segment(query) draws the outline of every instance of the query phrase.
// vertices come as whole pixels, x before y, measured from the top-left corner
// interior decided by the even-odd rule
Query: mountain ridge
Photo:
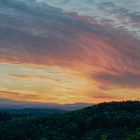
[[[49,103],[33,102],[22,102],[14,100],[6,99],[0,99],[0,109],[26,109],[28,108],[37,109],[41,108],[39,109],[53,109],[68,110],[74,110],[81,109],[85,107],[91,106],[94,104],[82,103],[66,104]]]

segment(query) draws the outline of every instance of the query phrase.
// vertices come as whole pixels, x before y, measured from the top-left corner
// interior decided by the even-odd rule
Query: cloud
[[[120,70],[122,65],[122,69],[129,69],[130,71],[135,70],[140,67],[139,61],[140,59],[139,52],[139,48],[140,42],[132,36],[127,34],[122,30],[118,30],[106,25],[102,25],[86,20],[86,17],[82,16],[72,15],[68,13],[65,13],[55,8],[47,6],[43,6],[25,1],[26,2],[10,2],[7,0],[5,4],[6,8],[2,5],[0,28],[1,31],[0,36],[2,36],[0,43],[0,61],[23,64],[28,63],[28,64],[45,65],[57,65],[68,66],[80,64],[92,65],[93,69],[96,67],[101,67],[107,69],[115,68]],[[8,8],[13,10],[10,12],[7,11]],[[22,6],[27,8],[18,8]],[[39,9],[38,11],[34,10],[37,8]]]
[[[19,93],[21,92],[11,91],[1,90],[0,93],[0,98],[1,98],[5,99],[3,98],[8,99],[16,100],[23,101],[34,101],[42,99],[43,98],[39,95],[32,94],[28,93],[21,93],[23,92]]]
[[[94,94],[92,94],[89,96],[92,98],[97,99],[110,100],[121,99],[119,98],[114,96],[109,94],[110,93],[106,93],[101,92]]]
[[[122,73],[115,75],[116,74],[106,73],[101,73],[94,75],[93,74],[93,78],[99,82],[100,84],[105,86],[106,87],[110,86],[117,87],[121,87],[125,88],[123,87],[132,88],[139,88],[140,86],[140,74],[129,73],[125,72],[127,73]]]
[[[139,17],[140,11],[139,6],[140,8],[140,2],[139,0],[135,0],[135,2],[133,2],[130,0],[125,1],[111,0],[88,0],[82,0],[78,1],[72,0],[67,1],[63,0],[35,0],[39,2],[41,1],[45,2],[51,6],[60,8],[68,12],[77,12],[79,15],[86,16],[90,17],[96,20],[98,23],[103,24],[110,24],[110,26],[112,26],[116,28],[122,28],[126,30],[134,36],[138,38],[140,38],[140,30]]]
[[[9,76],[16,78],[28,80],[29,79],[36,79],[45,80],[49,78],[47,76],[35,75],[37,76],[27,75],[13,74],[9,74]]]
[[[136,36],[131,34],[131,30],[135,32],[132,26],[137,24],[139,21],[139,15],[136,15],[134,8],[130,7],[130,0],[125,8],[124,2],[120,2],[109,0],[103,0],[102,2],[96,1],[83,1],[73,3],[74,1],[69,0],[65,5],[64,9],[71,8],[63,12],[60,6],[64,6],[64,3],[60,4],[53,0],[54,7],[32,1],[23,0],[4,0],[0,2],[0,45],[0,63],[15,64],[32,66],[42,66],[47,68],[53,72],[50,79],[54,79],[56,84],[54,89],[55,93],[62,92],[63,96],[70,97],[70,94],[74,94],[78,99],[76,92],[83,92],[85,98],[85,92],[90,92],[98,89],[96,88],[98,87],[108,91],[111,87],[115,87],[117,91],[120,88],[131,88],[129,87],[139,88],[140,80],[139,82],[140,74],[140,40]],[[32,79],[31,85],[34,85],[34,79],[39,79],[38,82],[41,82],[39,91],[43,91],[50,82],[48,76],[41,75],[41,70],[38,75],[33,75],[27,71],[22,74],[20,70],[14,69],[15,65],[12,71],[6,72],[11,76],[7,78],[1,71],[3,79],[11,80],[15,80],[18,88],[22,88],[20,84],[23,80]],[[53,84],[47,87],[47,93],[52,90]],[[60,75],[56,70],[58,66],[62,70]],[[72,4],[74,7],[78,4],[78,9],[73,10]],[[99,95],[99,97],[104,98],[108,95]],[[78,10],[78,14],[69,12],[73,12]],[[129,20],[123,21],[124,17]],[[46,84],[44,80],[48,80],[48,83]],[[127,8],[132,9],[132,11],[127,10]],[[15,89],[15,84],[11,86]],[[3,85],[8,86],[2,81]],[[85,8],[86,10],[81,10],[81,8]],[[139,28],[138,24],[135,29]],[[71,71],[67,73],[67,69]],[[73,71],[77,76],[73,75]],[[54,70],[50,68],[55,67]],[[67,2],[67,1],[61,1],[62,2]],[[50,4],[51,2],[46,1]],[[101,13],[97,12],[101,11]]]

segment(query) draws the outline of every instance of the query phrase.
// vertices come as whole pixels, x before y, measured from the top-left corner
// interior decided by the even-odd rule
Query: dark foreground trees
[[[137,128],[135,133],[131,135],[128,136],[128,140],[140,140],[140,128]]]
[[[138,128],[140,128],[140,102],[134,102],[131,101],[127,102],[123,102],[115,103],[117,102],[108,103],[104,103],[90,107],[84,109],[71,112],[62,114],[50,114],[43,116],[37,116],[39,117],[33,116],[23,115],[17,116],[19,115],[0,114],[0,140],[128,140],[135,140],[139,139],[140,132]]]

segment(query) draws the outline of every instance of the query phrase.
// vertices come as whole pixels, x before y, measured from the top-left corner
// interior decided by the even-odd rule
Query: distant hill
[[[103,103],[82,109],[61,114],[47,114],[44,116],[29,116],[15,115],[4,113],[0,113],[0,140],[140,140],[140,101],[128,101],[126,102],[119,102]]]
[[[65,110],[55,109],[45,109],[31,108],[25,108],[23,109],[0,109],[0,112],[5,112],[18,115],[18,114],[21,115],[28,115],[41,116],[47,114],[63,113],[69,112]]]
[[[28,109],[26,108],[33,109],[50,109],[65,110],[75,110],[90,106],[93,104],[84,103],[80,103],[68,104],[60,105],[62,104],[50,103],[46,103],[30,102],[21,102],[13,100],[1,99],[0,100],[0,109]]]

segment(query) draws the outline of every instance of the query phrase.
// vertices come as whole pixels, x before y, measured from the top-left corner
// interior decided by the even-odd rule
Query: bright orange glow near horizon
[[[113,14],[113,11],[107,11],[108,16],[104,15],[104,12],[96,10],[92,13],[93,8],[90,13],[89,11],[86,12],[80,11],[83,7],[84,4],[79,5],[76,10],[73,3],[71,4],[62,6],[53,2],[46,0],[50,5],[41,4],[39,0],[36,2],[21,1],[15,0],[20,6],[27,6],[19,9],[15,3],[11,4],[7,2],[1,2],[0,21],[0,98],[26,102],[40,102],[66,104],[69,103],[96,103],[112,101],[129,100],[140,100],[140,32],[140,27],[138,24],[139,20],[134,20],[129,13],[125,15],[119,11],[119,15]],[[123,2],[117,2],[124,8],[126,8]],[[130,19],[130,20],[123,22],[123,18]],[[97,5],[101,5],[102,3],[96,3]],[[133,28],[133,24],[138,25]],[[104,7],[105,10],[110,7]],[[137,9],[129,9],[133,11]],[[86,6],[92,8],[89,5]],[[132,8],[128,6],[127,8]]]

